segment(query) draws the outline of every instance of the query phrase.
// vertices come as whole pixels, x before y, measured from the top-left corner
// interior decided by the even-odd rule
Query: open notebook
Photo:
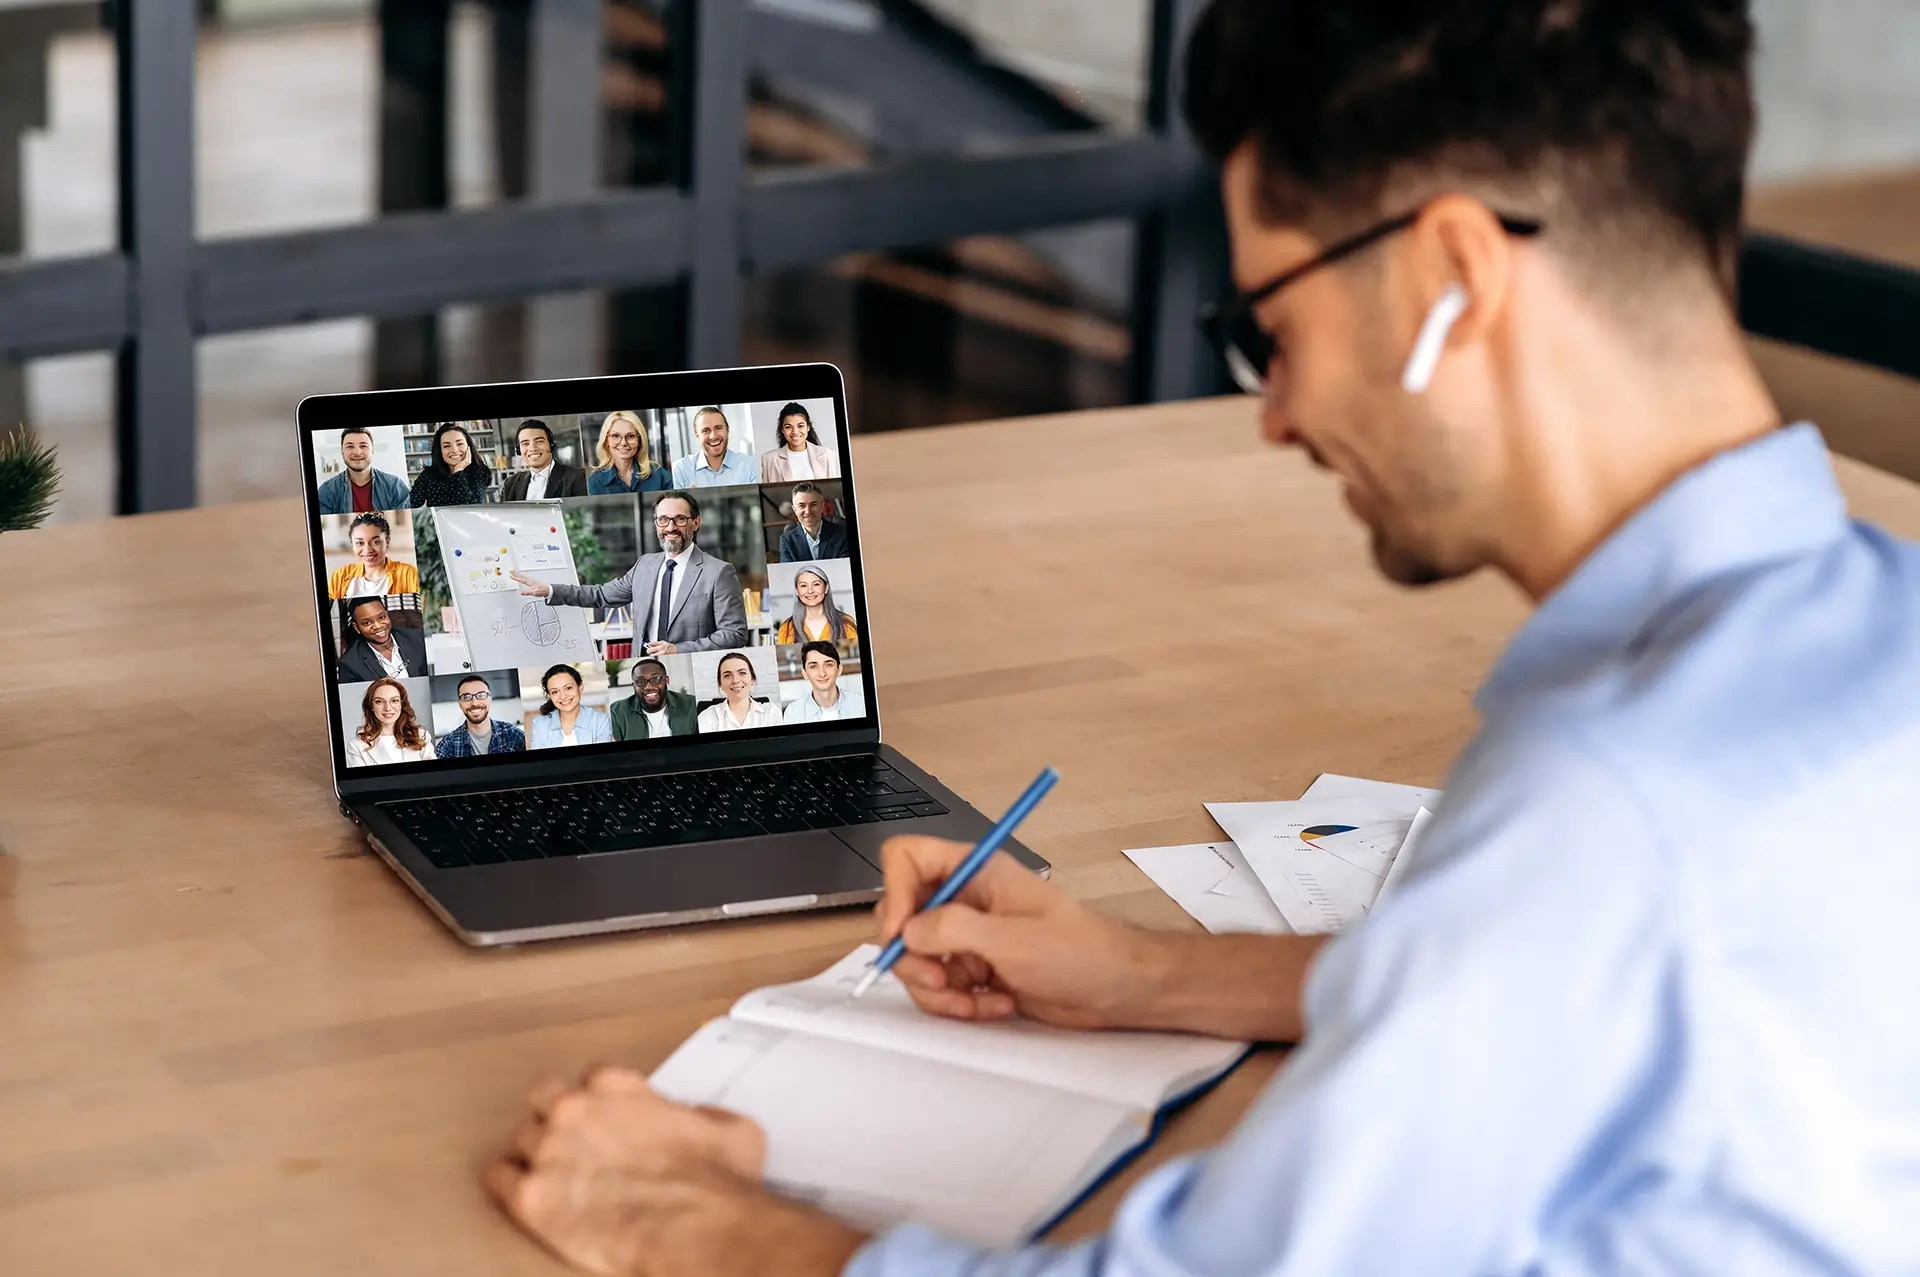
[[[860,1001],[849,1004],[846,996],[878,949],[868,944],[808,981],[756,990],[736,1002],[728,1018],[702,1026],[652,1075],[653,1087],[678,1102],[719,1105],[755,1118],[769,1134],[768,1177],[774,1187],[867,1228],[914,1221],[984,1245],[1007,1245],[1030,1237],[1077,1201],[1121,1161],[1153,1138],[1159,1113],[1218,1080],[1243,1056],[1245,1043],[1144,1032],[1082,1033],[1022,1021],[974,1023],[945,1020],[919,1012],[895,978],[885,977]]]

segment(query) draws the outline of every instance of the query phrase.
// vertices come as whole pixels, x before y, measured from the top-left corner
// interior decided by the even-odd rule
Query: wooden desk
[[[299,507],[280,500],[0,536],[8,616],[0,635],[0,1041],[0,1269],[25,1275],[553,1274],[559,1268],[490,1211],[473,1172],[508,1132],[535,1077],[608,1059],[648,1068],[747,988],[815,973],[869,933],[865,915],[837,914],[477,953],[454,941],[367,851],[333,806]],[[1491,577],[1414,594],[1379,583],[1331,483],[1256,440],[1249,401],[1233,400],[863,438],[857,445],[889,738],[989,809],[1010,799],[1043,761],[1059,764],[1066,779],[1023,831],[1071,891],[1149,924],[1189,926],[1118,850],[1217,837],[1201,801],[1293,797],[1322,769],[1434,784],[1472,728],[1469,693],[1525,611],[1513,590]],[[1270,1053],[1183,1117],[1153,1155],[1069,1222],[1069,1236],[1097,1227],[1145,1165],[1219,1138],[1274,1068]],[[1844,480],[1863,510],[1909,536],[1920,530],[1920,488],[1849,463]]]

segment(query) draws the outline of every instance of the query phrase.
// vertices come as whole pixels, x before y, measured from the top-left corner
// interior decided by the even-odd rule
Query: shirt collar
[[[537,468],[530,468],[530,474],[535,475],[546,475],[550,473],[554,464],[551,460],[546,466]]]
[[[733,464],[734,453],[730,449],[724,453],[721,464],[717,466],[710,465],[707,454],[702,450],[698,455],[698,467],[708,469],[716,473],[722,472],[729,466]]]
[[[1717,577],[1831,543],[1845,533],[1848,512],[1821,437],[1814,426],[1803,421],[1716,456],[1678,478],[1614,532],[1540,606],[1508,646],[1476,695],[1475,704],[1484,717],[1497,717],[1533,693],[1613,657],[1645,633],[1667,607]]]

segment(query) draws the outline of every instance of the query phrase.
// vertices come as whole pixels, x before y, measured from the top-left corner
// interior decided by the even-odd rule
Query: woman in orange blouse
[[[388,554],[391,526],[387,518],[380,513],[361,513],[354,518],[349,528],[349,538],[355,560],[330,574],[328,580],[328,597],[332,599],[371,597],[416,593],[421,589],[416,566],[390,558]]]
[[[836,606],[825,574],[816,568],[804,567],[796,574],[795,587],[796,602],[792,616],[779,624],[775,640],[777,644],[797,644],[812,641],[828,641],[840,649],[859,640],[854,619]]]

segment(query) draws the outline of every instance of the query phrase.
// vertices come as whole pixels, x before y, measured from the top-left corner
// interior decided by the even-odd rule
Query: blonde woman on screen
[[[599,465],[588,476],[589,495],[609,495],[666,490],[672,485],[669,469],[651,460],[646,428],[637,412],[619,410],[608,414],[601,426],[596,449]]]
[[[419,724],[404,685],[392,678],[382,678],[370,683],[362,699],[363,724],[348,738],[346,749],[347,767],[357,767],[432,760],[435,756],[427,735]]]
[[[772,703],[755,699],[753,693],[757,680],[756,671],[744,653],[732,652],[721,659],[716,674],[724,699],[702,711],[696,721],[699,733],[721,732],[782,725],[782,712]]]
[[[811,566],[799,570],[795,579],[795,607],[791,617],[780,622],[774,642],[784,645],[826,640],[841,647],[858,641],[858,632],[853,618],[838,608],[833,599],[830,585],[824,572]]]

